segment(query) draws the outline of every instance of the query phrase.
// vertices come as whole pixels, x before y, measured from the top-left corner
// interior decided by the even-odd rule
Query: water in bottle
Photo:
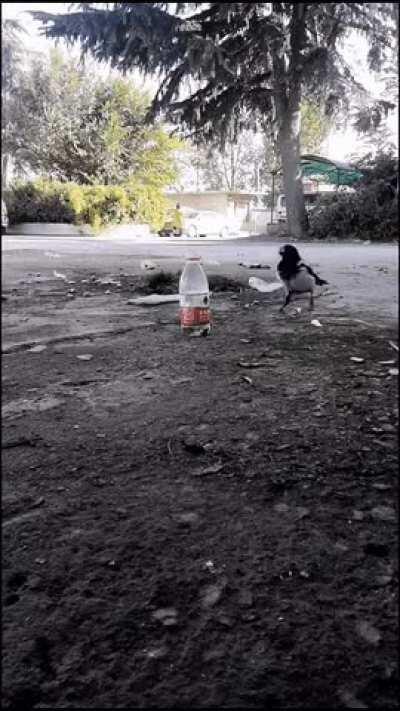
[[[208,335],[210,331],[210,298],[208,281],[199,258],[190,258],[186,263],[180,279],[179,287],[180,301],[180,317],[181,329],[183,333],[193,336],[202,335]]]

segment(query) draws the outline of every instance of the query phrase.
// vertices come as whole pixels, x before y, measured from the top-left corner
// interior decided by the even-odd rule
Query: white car
[[[230,218],[216,212],[210,211],[192,211],[186,210],[183,213],[184,227],[184,233],[191,237],[200,237],[211,236],[224,237],[239,232],[239,227],[234,218]]]

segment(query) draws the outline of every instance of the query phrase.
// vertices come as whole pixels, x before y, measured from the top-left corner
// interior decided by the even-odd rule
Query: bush
[[[355,193],[338,193],[327,199],[321,200],[309,216],[309,238],[321,240],[328,239],[347,240],[356,239],[376,241],[391,241],[397,239],[398,227],[397,196],[384,180],[377,180],[358,189]]]
[[[90,224],[96,232],[111,225],[131,222],[146,223],[158,231],[164,224],[167,204],[164,196],[158,187],[142,184],[134,179],[124,186],[86,185],[48,181],[41,179],[32,182],[24,183],[17,183],[4,194],[10,225],[25,222],[43,223]]]
[[[37,223],[54,222],[69,224],[75,223],[75,214],[73,209],[69,202],[66,189],[60,190],[58,184],[44,183],[42,180],[30,183],[17,183],[10,189],[6,191],[4,196],[7,208],[8,216],[10,225],[25,222]]]

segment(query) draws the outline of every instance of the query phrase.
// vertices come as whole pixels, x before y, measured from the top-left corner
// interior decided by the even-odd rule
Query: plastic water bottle
[[[208,335],[211,327],[210,322],[210,297],[208,281],[207,277],[204,271],[199,258],[190,258],[186,263],[180,278],[179,288],[180,300],[180,320],[182,332],[191,335]]]

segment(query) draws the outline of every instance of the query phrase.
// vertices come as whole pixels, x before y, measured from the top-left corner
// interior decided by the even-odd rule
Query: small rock
[[[350,360],[356,363],[364,363],[364,358],[357,357],[353,356],[354,357],[350,357]]]
[[[253,596],[251,591],[247,589],[245,589],[240,591],[238,599],[239,605],[245,607],[251,607],[253,604]]]
[[[339,697],[342,702],[346,708],[357,709],[366,709],[369,707],[365,703],[358,699],[352,692],[346,691],[339,692]]]
[[[376,506],[371,512],[372,517],[377,520],[386,521],[396,521],[396,514],[395,510],[391,507],[387,506]]]
[[[177,624],[177,612],[175,608],[161,608],[152,613],[152,618],[160,622],[165,626],[172,626]]]
[[[300,520],[310,515],[309,509],[308,509],[305,507],[300,506],[295,508],[296,517]]]
[[[229,628],[233,627],[234,622],[233,621],[231,618],[225,615],[222,615],[218,617],[218,622],[224,626]]]
[[[203,589],[201,593],[201,597],[202,599],[201,604],[203,608],[208,608],[213,606],[220,600],[223,590],[223,586],[217,585],[210,585]]]
[[[368,621],[363,621],[358,623],[356,628],[358,633],[363,639],[369,643],[374,645],[378,644],[381,639],[381,635],[379,631],[372,625]]]
[[[92,359],[93,357],[93,355],[91,354],[82,354],[77,356],[77,359],[84,361],[88,361]]]
[[[199,515],[195,512],[186,512],[188,513],[184,513],[177,516],[177,520],[182,523],[185,524],[192,524],[197,523],[199,519]]]
[[[362,511],[358,510],[353,510],[352,518],[357,521],[361,521],[364,519],[364,515]]]
[[[376,577],[375,581],[375,585],[379,587],[384,587],[391,583],[393,576],[392,574],[384,574]]]
[[[274,510],[278,513],[288,513],[290,509],[289,505],[285,503],[279,503],[274,506]]]
[[[223,658],[224,657],[226,653],[224,649],[220,648],[220,649],[216,648],[218,649],[215,649],[204,652],[203,657],[203,661],[206,662],[212,661]]]

